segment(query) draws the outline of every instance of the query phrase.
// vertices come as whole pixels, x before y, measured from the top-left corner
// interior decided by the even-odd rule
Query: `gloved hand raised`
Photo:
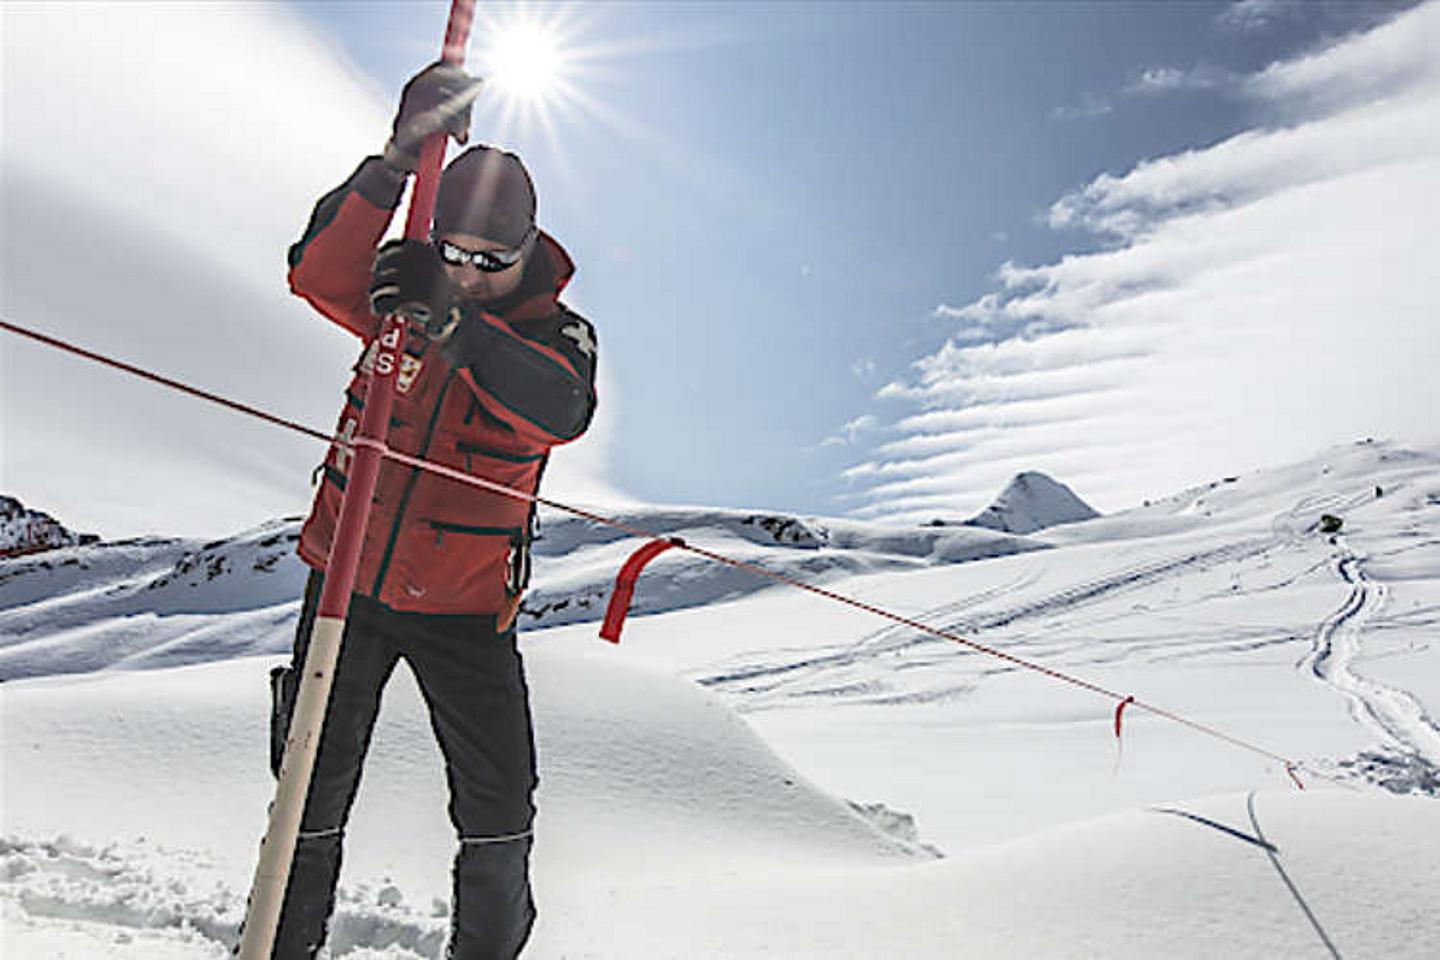
[[[392,137],[386,146],[384,160],[391,167],[409,172],[416,168],[422,143],[432,135],[446,130],[461,145],[467,143],[473,102],[485,81],[467,74],[461,67],[437,61],[428,66],[408,81],[402,92],[400,105],[393,126]]]
[[[451,326],[450,311],[455,289],[438,254],[429,243],[417,240],[392,240],[381,246],[375,259],[369,296],[372,313],[381,316],[398,313],[425,328],[427,333],[436,338],[447,335]]]

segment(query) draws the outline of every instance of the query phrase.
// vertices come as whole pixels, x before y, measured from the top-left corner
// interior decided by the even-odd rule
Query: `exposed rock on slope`
[[[96,542],[99,537],[89,534],[77,534],[69,530],[48,514],[26,508],[17,498],[0,495],[0,557],[13,557],[66,546],[72,546]]]

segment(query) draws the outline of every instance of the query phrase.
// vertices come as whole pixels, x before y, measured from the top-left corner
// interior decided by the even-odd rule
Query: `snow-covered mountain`
[[[286,518],[213,542],[157,538],[88,544],[0,562],[0,679],[111,668],[152,668],[287,651],[307,570],[295,554],[301,518]],[[845,520],[794,517],[732,510],[654,507],[623,512],[615,518],[659,536],[680,536],[689,542],[817,583],[868,572],[917,569],[1047,548],[1046,544],[1020,537],[974,529],[899,529]],[[601,619],[615,574],[641,540],[590,521],[546,513],[535,546],[535,577],[519,617],[525,630]],[[674,550],[653,563],[642,578],[631,609],[637,614],[656,613],[733,599],[774,586],[771,581]]]
[[[641,604],[618,648],[598,641],[589,622],[524,631],[541,766],[535,876],[541,917],[528,957],[875,957],[1139,955],[1185,958],[1327,955],[1427,958],[1440,938],[1440,725],[1440,451],[1365,441],[1290,466],[1224,478],[1121,512],[1020,537],[969,527],[908,530],[731,511],[648,508],[626,514],[640,525],[827,581],[827,587],[1112,690],[1122,691],[1297,761],[1302,793],[1275,761],[1132,708],[1117,750],[1113,702],[1003,661],[801,592],[715,580],[666,554],[642,577]],[[0,563],[0,664],[12,679],[0,685],[5,802],[0,811],[0,953],[100,960],[221,960],[238,922],[271,787],[266,768],[267,672],[290,642],[302,570],[293,558],[294,521],[280,521],[214,544],[166,539],[68,548]],[[443,772],[418,690],[402,670],[388,692],[348,839],[332,955],[350,960],[411,960],[441,956],[451,847]],[[603,588],[635,542],[580,522],[548,517],[536,564],[540,593],[557,599]]]
[[[96,542],[99,538],[92,534],[79,534],[71,531],[47,513],[26,508],[17,498],[0,494],[0,558],[16,557],[60,547]]]
[[[853,575],[955,564],[1048,548],[1044,542],[1008,534],[977,529],[896,527],[836,518],[803,517],[711,508],[649,507],[614,513],[612,518],[660,537],[679,536],[687,542],[811,582],[826,582]],[[615,529],[574,517],[542,512],[541,537],[535,544],[535,580],[522,608],[519,621],[522,628],[546,627],[600,619],[618,569],[641,542]],[[648,565],[631,604],[635,613],[657,613],[738,598],[773,586],[773,582],[678,551],[670,551]]]
[[[1031,534],[1050,527],[1091,519],[1100,515],[1067,486],[1038,471],[1025,471],[1015,476],[996,500],[964,524],[1015,534]]]

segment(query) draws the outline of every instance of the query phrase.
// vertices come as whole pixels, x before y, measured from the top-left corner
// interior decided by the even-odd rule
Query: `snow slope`
[[[34,680],[4,687],[5,876],[25,913],[54,919],[79,913],[126,929],[189,925],[217,943],[234,932],[272,785],[264,752],[269,658],[248,658],[153,672],[106,672],[82,678]],[[701,876],[752,864],[782,849],[788,862],[821,871],[835,865],[905,863],[931,855],[881,832],[854,809],[805,783],[714,698],[674,678],[581,656],[541,654],[529,657],[541,761],[543,823],[537,868],[574,884],[602,884],[607,876],[671,877],[680,850],[685,870]],[[451,834],[445,815],[442,767],[417,690],[408,675],[390,690],[352,828],[347,873],[420,907],[384,914],[415,945],[436,945],[444,923],[430,917],[431,901],[446,897]],[[367,939],[379,905],[356,894],[336,944]]]
[[[1097,956],[1110,954],[1253,957],[1321,955],[1318,939],[1264,850],[1204,823],[1158,810],[1130,810],[940,860],[888,836],[793,772],[716,701],[673,679],[566,652],[530,656],[543,769],[535,873],[542,912],[531,955],[540,957],[841,956]],[[260,724],[265,660],[245,659],[187,668],[18,684],[5,691],[6,838],[0,846],[6,957],[222,957],[238,922],[267,792]],[[1329,937],[1362,955],[1423,957],[1436,931],[1430,896],[1440,883],[1440,849],[1432,801],[1339,793],[1265,792],[1255,798],[1258,824]],[[351,828],[344,890],[331,944],[339,956],[437,956],[443,939],[448,838],[439,765],[413,685],[393,687]],[[1172,806],[1254,836],[1244,796],[1227,794]]]
[[[619,648],[596,641],[592,622],[532,631],[525,638],[543,766],[535,876],[542,915],[529,957],[1335,956],[1433,957],[1440,861],[1435,704],[1440,701],[1440,452],[1362,442],[1290,467],[1211,483],[1123,514],[1043,531],[1045,548],[963,564],[920,563],[936,553],[897,531],[912,560],[830,581],[828,586],[1161,704],[1300,760],[1308,791],[1296,792],[1277,765],[1145,714],[1127,713],[1123,757],[1116,752],[1108,701],[803,593],[773,590],[633,617]],[[288,644],[282,585],[259,569],[271,530],[232,541],[230,571],[207,581],[207,561],[171,576],[195,545],[155,543],[149,582],[177,604],[163,617],[210,616],[211,633],[184,642],[190,666],[167,665],[163,651],[107,660],[92,653],[145,611],[133,592],[106,595],[123,565],[54,566],[0,585],[30,591],[0,619],[7,650],[22,650],[29,678],[0,684],[4,774],[0,888],[6,957],[218,957],[238,919],[270,788],[265,763],[265,675],[276,656],[235,656]],[[440,766],[412,682],[404,675],[391,687],[352,826],[333,949],[346,958],[437,956],[442,944],[450,841]],[[631,547],[574,527],[568,551],[558,533],[536,565],[580,572],[585,551],[608,564]],[[764,526],[708,524],[713,535],[798,557],[822,554],[815,546],[762,547]],[[183,612],[178,597],[199,597],[229,576],[246,583]],[[41,576],[70,578],[54,597],[34,586]],[[1344,519],[1338,536],[1318,532],[1321,512]],[[683,579],[657,564],[645,579]],[[103,669],[75,675],[86,656]]]

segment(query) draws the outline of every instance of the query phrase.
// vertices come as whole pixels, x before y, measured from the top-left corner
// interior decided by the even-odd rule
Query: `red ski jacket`
[[[387,441],[394,449],[530,493],[536,492],[551,447],[582,435],[594,413],[595,329],[557,300],[575,270],[569,256],[553,238],[542,232],[516,292],[498,303],[465,306],[463,322],[483,341],[471,360],[447,361],[439,345],[418,334],[406,341]],[[528,576],[534,512],[531,504],[386,460],[380,470],[354,590],[398,611],[496,616],[497,631],[512,625]],[[304,236],[289,251],[291,290],[364,342],[337,426],[337,438],[353,438],[359,426],[381,321],[369,312],[368,295],[374,256],[399,200],[404,181],[372,156],[346,182],[318,202]],[[317,473],[324,473],[297,549],[310,567],[325,570],[353,451],[337,439]]]

